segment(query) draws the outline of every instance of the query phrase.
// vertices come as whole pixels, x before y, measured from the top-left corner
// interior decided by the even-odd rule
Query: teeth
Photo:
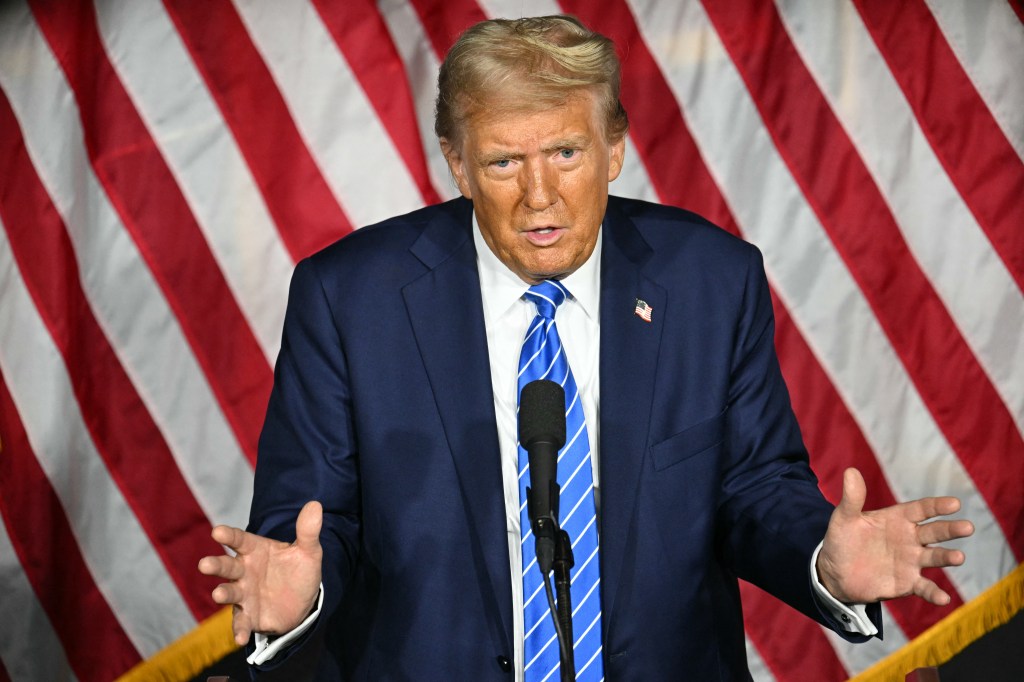
[[[540,234],[547,234],[553,231],[553,228],[543,228],[536,231]]]

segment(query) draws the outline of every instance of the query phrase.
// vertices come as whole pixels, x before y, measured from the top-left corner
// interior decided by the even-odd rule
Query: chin
[[[516,269],[521,278],[527,279],[533,282],[537,282],[549,279],[561,279],[570,274],[577,268],[579,264],[574,264],[573,259],[564,257],[551,257],[557,254],[548,253],[546,258],[532,258],[519,262]],[[529,254],[535,256],[541,254]]]
[[[527,273],[526,276],[532,283],[537,283],[546,280],[559,280],[571,273],[565,270],[559,270],[548,270],[541,272],[535,272]]]

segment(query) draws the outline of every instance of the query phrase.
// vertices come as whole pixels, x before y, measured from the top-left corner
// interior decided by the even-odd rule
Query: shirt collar
[[[485,315],[487,319],[496,320],[505,314],[523,295],[529,287],[492,252],[482,235],[474,211],[473,218],[473,233]],[[561,280],[588,317],[594,320],[598,319],[600,292],[600,264],[603,229],[598,231],[597,241],[591,256],[575,271]]]

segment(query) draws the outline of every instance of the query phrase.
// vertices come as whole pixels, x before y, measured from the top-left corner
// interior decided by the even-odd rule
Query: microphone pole
[[[560,488],[557,482],[557,453],[566,441],[565,406],[564,390],[559,384],[546,380],[536,380],[525,385],[520,396],[519,409],[519,441],[528,454],[531,486],[527,487],[527,511],[535,541],[538,568],[541,572],[547,598],[559,643],[561,676],[562,682],[575,682],[569,591],[569,569],[572,565],[571,547],[567,534],[560,530],[558,523],[558,508]],[[558,574],[563,576],[565,597],[559,591],[559,605],[556,609],[549,576],[555,563],[559,565]],[[566,550],[569,554],[569,563],[565,561]]]
[[[574,565],[574,560],[571,543],[571,539],[566,531],[559,529],[557,536],[555,556],[553,564],[557,599],[557,609],[558,619],[561,623],[563,635],[568,644],[562,663],[562,682],[574,682],[575,678],[574,651],[572,644],[574,640],[572,620],[571,580],[570,570]]]

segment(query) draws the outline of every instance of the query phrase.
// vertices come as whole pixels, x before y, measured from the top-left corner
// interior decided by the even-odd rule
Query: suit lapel
[[[499,449],[476,256],[471,233],[471,203],[459,201],[452,204],[456,211],[441,215],[429,224],[410,250],[431,270],[402,289],[403,295],[422,359],[425,365],[452,456],[473,537],[465,539],[481,578],[480,590],[485,604],[492,614],[488,624],[500,650],[511,652],[511,584]]]
[[[615,208],[613,199],[606,214],[601,268],[600,431],[601,565],[603,590],[603,627],[606,642],[609,625],[616,618],[618,589],[625,561],[632,556],[631,539],[638,530],[634,528],[636,496],[648,438],[657,362],[661,342],[666,296],[663,288],[643,275],[642,266],[653,253],[630,219]],[[646,322],[634,313],[638,298],[652,307],[652,322]]]

